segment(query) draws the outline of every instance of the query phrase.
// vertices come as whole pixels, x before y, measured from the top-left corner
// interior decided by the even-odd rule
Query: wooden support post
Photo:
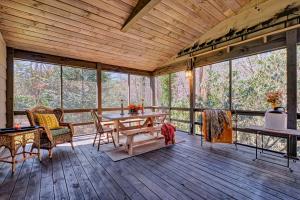
[[[152,106],[155,106],[156,104],[155,95],[156,97],[155,90],[155,86],[156,88],[155,82],[155,78],[156,77],[152,76],[150,78],[150,84],[152,95]],[[152,109],[153,112],[156,110]]]
[[[297,30],[295,29],[286,32],[287,57],[287,112],[288,116],[287,123],[287,128],[292,129],[297,129]],[[297,139],[296,137],[292,137],[290,145],[290,153],[292,157],[296,157],[297,155]]]
[[[229,110],[232,110],[232,61],[230,58],[229,63]]]
[[[131,88],[130,79],[130,74],[128,74],[128,105],[131,104],[131,94],[130,96],[131,92]]]
[[[169,120],[171,123],[171,117],[172,119],[171,112],[172,101],[172,97],[171,84],[172,84],[171,81],[171,73],[167,76],[169,76],[169,92],[168,90],[169,94],[169,106],[168,104],[169,110]]]
[[[191,77],[189,77],[190,100],[190,134],[194,135],[195,133],[195,124],[194,126],[195,119],[195,115],[194,111],[195,105],[195,73],[194,62],[192,62],[192,73]]]
[[[97,81],[98,91],[97,89],[98,93],[97,95],[98,101],[98,113],[102,114],[102,77],[101,64],[99,63],[97,63]]]
[[[126,32],[131,28],[133,27],[135,23],[150,11],[154,6],[158,4],[161,0],[139,0],[136,5],[132,12],[126,21],[121,30],[121,31]]]
[[[60,102],[60,106],[62,110],[64,106],[63,105],[63,67],[64,66],[60,65],[60,85],[61,87],[60,90],[61,88],[60,93],[61,97]]]
[[[6,128],[13,127],[14,121],[14,111],[13,113],[14,107],[14,64],[14,49],[10,47],[7,47],[7,55],[6,59],[7,65],[7,69],[6,74],[7,72],[6,87]]]

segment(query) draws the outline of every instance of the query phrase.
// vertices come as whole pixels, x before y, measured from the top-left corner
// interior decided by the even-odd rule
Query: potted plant
[[[274,111],[276,109],[274,108],[280,107],[282,102],[282,92],[280,91],[277,91],[273,92],[268,92],[266,95],[267,102],[271,103],[271,105]]]
[[[138,111],[142,109],[142,106],[140,105],[131,104],[128,106],[129,114],[138,114]]]

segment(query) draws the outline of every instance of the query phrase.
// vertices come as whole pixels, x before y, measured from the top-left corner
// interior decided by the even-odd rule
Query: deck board
[[[1,164],[0,169],[0,199],[113,199],[132,199],[136,200],[169,199],[210,199],[214,200],[221,199],[300,199],[300,163],[291,163],[295,172],[291,173],[287,168],[260,161],[251,161],[255,156],[255,151],[250,148],[239,146],[237,151],[233,145],[213,144],[207,143],[201,148],[198,136],[192,136],[178,132],[176,136],[186,141],[169,147],[117,162],[113,162],[105,153],[92,146],[92,137],[87,136],[76,139],[74,152],[69,145],[58,146],[53,152],[53,160],[49,159],[47,152],[43,150],[42,163],[35,159],[30,159],[17,165],[15,175],[11,176],[10,165]]]

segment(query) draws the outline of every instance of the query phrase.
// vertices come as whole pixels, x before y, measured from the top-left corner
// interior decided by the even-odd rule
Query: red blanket
[[[164,123],[162,127],[161,128],[161,133],[165,138],[165,143],[166,145],[171,144],[175,144],[175,133],[176,129],[175,126],[169,123]]]

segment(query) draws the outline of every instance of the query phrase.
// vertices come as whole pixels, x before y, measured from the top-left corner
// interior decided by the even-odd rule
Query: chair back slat
[[[95,125],[97,132],[103,132],[103,128],[101,123],[101,119],[98,114],[95,110],[91,110],[91,115]]]

